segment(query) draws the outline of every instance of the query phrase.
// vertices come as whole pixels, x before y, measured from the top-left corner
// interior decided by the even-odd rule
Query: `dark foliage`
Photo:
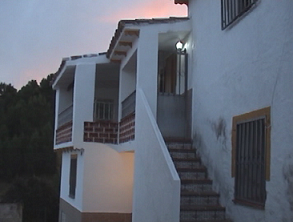
[[[6,193],[3,198],[2,202],[15,203],[21,203],[23,206],[23,222],[48,222],[57,221],[58,215],[58,191],[59,187],[55,185],[59,184],[58,183],[57,178],[46,179],[37,177],[20,177],[14,179],[10,188]]]
[[[43,221],[37,219],[45,214],[54,216],[48,217],[48,221],[57,221],[56,216],[58,212],[58,192],[59,184],[58,179],[48,182],[48,178],[58,178],[58,174],[56,163],[56,155],[53,150],[53,127],[55,98],[54,93],[50,85],[53,75],[49,75],[38,84],[35,80],[30,81],[18,91],[11,84],[0,83],[0,180],[9,183],[13,183],[11,187],[2,199],[2,202],[22,202],[24,205],[24,216],[23,221]],[[29,212],[33,209],[35,212]]]
[[[53,151],[53,130],[54,108],[54,93],[50,86],[50,81],[54,75],[49,75],[47,78],[42,80],[40,84],[33,80],[29,82],[18,91],[9,85],[0,82],[0,170],[0,179],[8,181],[16,176],[45,175],[56,173],[55,155]]]

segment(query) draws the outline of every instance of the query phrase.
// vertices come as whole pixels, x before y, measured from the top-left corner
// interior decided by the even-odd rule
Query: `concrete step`
[[[206,179],[207,177],[207,169],[205,167],[201,166],[197,168],[178,168],[177,171],[179,175],[180,179]]]
[[[206,206],[213,205],[211,206],[218,205],[219,203],[219,194],[216,194],[218,193],[212,191],[202,192],[190,192],[185,191],[181,192],[181,205],[197,205]]]
[[[174,137],[164,137],[164,140],[166,144],[175,144],[173,143],[178,144],[192,144],[192,140],[190,138]]]
[[[176,169],[181,168],[197,168],[202,167],[201,161],[199,157],[194,157],[196,158],[173,158],[173,161]]]
[[[203,192],[212,191],[212,181],[209,179],[182,179],[181,182],[181,192]]]
[[[201,159],[197,156],[196,151],[193,147],[191,142],[185,139],[177,140],[173,140],[169,138],[169,140],[165,140],[171,156],[181,181],[180,222],[232,222],[231,220],[225,219],[225,208],[219,205],[219,194],[218,194],[212,190],[212,180],[208,179],[206,167],[201,164]]]
[[[180,220],[205,220],[213,220],[217,219],[218,220],[222,220],[226,219],[225,216],[225,208],[219,205],[209,206],[186,205],[181,205],[180,208]]]
[[[170,154],[172,158],[193,158],[197,157],[196,152],[196,150],[194,149],[187,149],[183,150],[179,148],[180,149],[176,148],[171,148],[173,149],[169,149]]]
[[[195,150],[192,145],[191,143],[168,143],[170,144],[166,144],[169,150],[174,149],[187,150],[191,150],[195,151]]]

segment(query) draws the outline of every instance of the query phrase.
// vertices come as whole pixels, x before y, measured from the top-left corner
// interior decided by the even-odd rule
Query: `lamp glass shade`
[[[183,43],[180,41],[178,41],[175,46],[176,46],[176,49],[181,51],[183,48]]]

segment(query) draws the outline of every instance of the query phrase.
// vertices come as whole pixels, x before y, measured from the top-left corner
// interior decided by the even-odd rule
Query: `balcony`
[[[97,120],[99,121],[91,122],[84,122],[84,134],[83,141],[86,142],[93,142],[106,143],[117,144],[118,130],[118,123],[116,123],[111,121],[101,120]]]
[[[123,143],[126,142],[133,140],[134,140],[135,136],[135,113],[133,112],[134,113],[129,114],[125,117],[121,119],[121,121],[119,125],[119,143]]]
[[[57,145],[63,143],[67,142],[71,142],[72,140],[72,121],[70,121],[64,124],[56,130],[56,143]]]
[[[72,123],[73,111],[73,104],[72,104],[66,108],[61,112],[58,115],[58,128],[60,127],[66,123],[70,122],[71,121]]]
[[[136,91],[133,91],[122,103],[122,119],[130,114],[135,113],[135,103],[136,95]]]
[[[136,94],[134,90],[122,103],[122,118],[120,122],[114,121],[115,106],[113,100],[95,100],[94,105],[94,111],[93,122],[84,122],[84,129],[83,142],[94,142],[115,144],[127,142],[134,139],[135,131],[135,102]]]
[[[136,95],[136,91],[133,91],[122,103],[122,117],[119,126],[119,141],[120,143],[127,142],[131,140],[134,140],[135,136],[135,105]]]
[[[72,125],[73,109],[73,105],[71,105],[58,114],[58,127],[56,131],[56,143],[57,145],[63,143],[72,141]]]

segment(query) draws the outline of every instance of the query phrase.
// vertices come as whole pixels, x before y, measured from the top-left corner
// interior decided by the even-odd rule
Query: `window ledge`
[[[249,207],[256,209],[263,210],[265,210],[265,204],[251,202],[247,200],[243,200],[235,199],[233,200],[234,204],[241,205]]]

